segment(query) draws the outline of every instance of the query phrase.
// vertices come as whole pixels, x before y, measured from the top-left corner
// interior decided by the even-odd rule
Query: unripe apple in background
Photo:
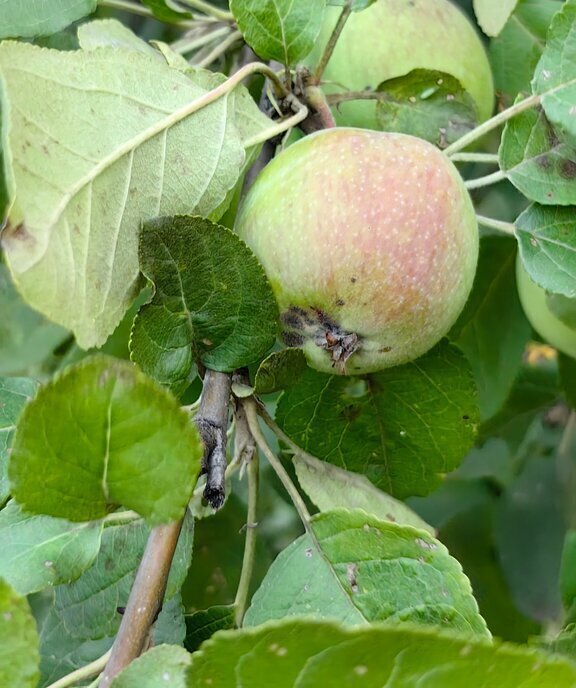
[[[325,87],[326,92],[359,91],[376,88],[384,81],[404,75],[417,68],[436,70],[455,76],[476,102],[480,121],[490,118],[494,103],[494,90],[491,69],[486,52],[475,28],[460,9],[447,0],[379,0],[363,11],[352,13],[344,27],[322,79],[333,84]],[[333,109],[338,124],[344,126],[359,126],[378,130],[375,101],[357,100],[342,103]],[[314,51],[306,60],[307,65],[314,67],[317,63],[341,12],[341,7],[326,7],[324,25]]]
[[[532,280],[523,265],[520,257],[518,254],[516,268],[517,283],[520,300],[525,313],[534,330],[547,342],[552,346],[567,355],[576,358],[576,328],[572,328],[551,311],[548,303],[546,290]],[[576,301],[575,299],[573,312],[576,313]]]
[[[422,355],[445,335],[464,306],[473,281],[478,255],[478,229],[471,200],[455,167],[435,146],[413,136],[349,128],[337,128],[320,131],[293,144],[264,168],[244,200],[234,227],[263,264],[279,304],[285,344],[302,347],[312,368],[329,373],[363,374],[402,363]]]

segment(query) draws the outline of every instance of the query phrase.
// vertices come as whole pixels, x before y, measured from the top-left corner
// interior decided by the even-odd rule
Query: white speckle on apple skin
[[[287,149],[264,169],[244,201],[235,228],[263,264],[283,314],[296,307],[310,314],[321,312],[331,331],[357,335],[357,347],[343,366],[338,366],[325,346],[319,345],[318,322],[300,328],[284,324],[285,334],[296,333],[311,365],[321,371],[355,374],[368,373],[409,361],[425,353],[446,334],[464,306],[474,278],[478,253],[478,230],[473,206],[457,170],[439,150],[425,141],[407,135],[348,128],[325,130],[307,137]]]

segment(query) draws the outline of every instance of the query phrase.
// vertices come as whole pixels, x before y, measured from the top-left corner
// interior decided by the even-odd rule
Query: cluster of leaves
[[[455,77],[421,69],[378,86],[378,125],[435,140],[442,124],[448,156],[505,121],[501,141],[485,140],[499,163],[501,184],[473,191],[479,213],[501,217],[491,225],[513,227],[517,238],[484,233],[476,280],[467,307],[445,341],[417,361],[356,380],[310,371],[299,350],[275,350],[278,314],[271,288],[257,259],[230,229],[246,173],[260,152],[260,144],[291,126],[266,117],[257,105],[262,84],[255,78],[247,88],[223,73],[247,75],[244,41],[261,58],[293,69],[315,46],[326,4],[362,12],[370,0],[231,0],[230,8],[195,0],[145,0],[142,4],[69,0],[28,3],[0,0],[0,66],[1,158],[0,210],[6,214],[0,271],[0,487],[0,685],[46,686],[90,665],[97,674],[118,630],[150,529],[185,516],[151,649],[115,678],[113,687],[265,685],[354,685],[368,679],[376,685],[482,686],[490,675],[506,687],[576,684],[573,628],[576,593],[572,446],[575,361],[534,344],[515,289],[516,244],[531,279],[562,300],[562,320],[573,325],[575,305],[576,0],[474,1],[478,23],[491,38],[489,52],[503,113],[472,130],[472,99]],[[269,466],[263,466],[252,602],[245,615],[235,590],[240,570],[247,495],[234,476],[243,456],[240,415],[236,415],[229,476],[232,494],[218,515],[201,503],[202,442],[193,422],[204,368],[228,374],[249,369],[232,387],[237,410],[257,397],[267,403],[274,440],[251,433],[265,451],[275,453],[277,438],[294,456],[281,480],[296,479],[317,513],[309,519],[301,496],[295,500],[306,529],[302,535]],[[543,649],[494,641],[491,634],[522,643],[545,627],[567,628]],[[108,8],[137,9],[143,20],[109,18]],[[482,161],[461,168],[469,176],[482,173]]]

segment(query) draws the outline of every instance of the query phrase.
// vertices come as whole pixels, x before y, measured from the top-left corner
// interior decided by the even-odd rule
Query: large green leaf
[[[67,369],[39,390],[35,399],[27,405],[18,423],[9,466],[9,474],[13,497],[28,511],[79,521],[101,518],[119,504],[138,511],[151,523],[168,522],[181,517],[192,493],[200,467],[202,446],[197,430],[174,398],[130,363],[102,356],[95,356]]]
[[[274,688],[315,688],[319,686],[332,686],[406,688],[485,688],[492,685],[501,688],[555,688],[574,685],[576,681],[576,666],[570,661],[528,648],[459,636],[445,631],[376,625],[347,629],[330,622],[301,619],[288,619],[249,629],[219,632],[203,645],[200,651],[192,655],[192,665],[188,679],[188,688],[239,688],[244,685],[253,688],[268,688],[273,680]]]
[[[294,615],[313,615],[324,618],[335,618],[344,623],[353,625],[381,621],[397,622],[402,621],[445,626],[480,635],[489,635],[484,621],[479,614],[469,583],[457,561],[450,557],[446,548],[426,531],[380,520],[361,510],[348,511],[341,509],[318,514],[311,521],[317,543],[308,535],[302,536],[279,555],[253,598],[244,620],[244,625],[253,626],[269,620]]]
[[[67,631],[73,637],[92,640],[113,635],[117,632],[121,619],[118,608],[126,605],[135,574],[143,553],[150,530],[141,521],[107,526],[103,533],[100,551],[92,567],[72,583],[55,588],[55,608]],[[179,538],[166,590],[166,601],[175,597],[181,587],[191,561],[193,538],[193,518],[188,514]],[[161,614],[171,614],[166,604]]]
[[[496,36],[499,34],[517,5],[518,0],[474,0],[474,8],[479,24],[484,32],[489,36]]]
[[[260,264],[243,242],[231,231],[201,217],[179,216],[152,220],[144,225],[140,244],[141,270],[154,284],[155,292],[151,303],[143,307],[135,321],[130,344],[133,359],[151,376],[177,394],[184,391],[193,376],[194,363],[199,361],[209,369],[230,372],[258,360],[274,343],[277,332],[278,310],[273,293]]]
[[[384,491],[396,497],[428,493],[440,480],[442,475],[454,469],[472,446],[478,414],[475,388],[469,366],[461,353],[443,341],[434,349],[416,361],[368,376],[367,380],[325,375],[309,370],[284,393],[278,405],[277,420],[287,434],[306,451],[337,466],[363,474]]]
[[[310,53],[320,32],[326,0],[231,0],[230,7],[240,30],[246,41],[261,58],[278,61],[285,65],[293,65],[297,61]]]
[[[378,100],[376,110],[378,126],[384,131],[407,133],[429,141],[441,148],[445,148],[476,126],[478,118],[477,109],[473,98],[467,93],[458,80],[449,74],[437,71],[422,69],[416,69],[403,76],[386,81],[379,85],[378,91],[382,92],[383,98]]]
[[[464,351],[471,366],[477,386],[482,419],[486,420],[498,411],[509,395],[521,365],[524,348],[531,334],[531,329],[522,309],[515,286],[515,267],[516,247],[513,240],[499,237],[485,237],[481,243],[479,262],[471,295],[464,311],[451,333],[452,340]],[[507,327],[502,327],[502,323],[507,323]]]
[[[10,194],[13,200],[3,246],[19,289],[28,302],[47,316],[73,330],[82,348],[102,344],[121,318],[139,289],[138,238],[141,222],[154,216],[188,212],[219,217],[226,207],[227,198],[247,162],[244,142],[267,127],[268,121],[242,86],[197,111],[199,99],[208,93],[204,75],[195,83],[193,70],[184,73],[141,51],[110,48],[65,52],[41,49],[30,45],[7,42],[0,46],[0,83],[3,93],[2,109],[6,119],[3,136],[7,146]]]
[[[36,381],[28,378],[0,378],[0,506],[6,501],[10,493],[8,478],[8,454],[16,425],[16,421],[23,407],[35,394],[38,386]]]
[[[50,35],[64,28],[71,23],[93,12],[96,8],[97,0],[35,0],[31,2],[22,2],[22,0],[0,0],[0,38],[13,37],[29,37]]]
[[[0,263],[0,312],[2,316],[0,323],[0,375],[26,374],[47,359],[59,345],[63,343],[70,335],[65,329],[49,321],[39,313],[28,306],[16,290],[13,285],[6,267]]]
[[[434,529],[403,503],[378,489],[364,476],[350,472],[328,463],[306,456],[294,456],[293,461],[300,486],[320,511],[327,511],[339,508],[360,509],[377,518],[426,530],[434,536]]]
[[[560,132],[555,131],[541,110],[531,110],[523,113],[509,121],[505,127],[499,152],[500,166],[506,173],[509,180],[529,199],[542,204],[551,205],[576,205],[576,147],[563,140]]]
[[[6,583],[0,578],[0,686],[19,688],[36,688],[39,675],[38,666],[39,662],[38,639],[35,622],[25,598],[21,597]]]
[[[233,605],[215,605],[207,609],[199,610],[186,616],[186,637],[184,643],[186,649],[190,652],[196,651],[204,641],[211,637],[216,631],[231,629],[235,627],[235,609]]]
[[[0,577],[6,579],[20,594],[28,594],[52,585],[69,582],[77,578],[92,564],[98,553],[102,531],[102,522],[73,523],[60,519],[44,516],[34,516],[24,513],[15,502],[10,502],[0,513]]]
[[[547,35],[546,46],[537,66],[532,83],[533,92],[542,96],[542,105],[549,120],[572,136],[573,141],[576,141],[576,119],[574,115],[574,104],[576,100],[576,0],[566,0],[561,9],[554,17]]]
[[[191,660],[190,654],[183,648],[171,645],[161,645],[152,649],[133,661],[130,665],[114,678],[111,684],[111,688],[157,688],[164,685],[174,688],[186,688],[187,683],[186,676]]]
[[[576,297],[576,216],[572,207],[548,207],[535,204],[525,210],[516,221],[517,235],[520,253],[524,266],[532,280],[550,292],[572,298]]]

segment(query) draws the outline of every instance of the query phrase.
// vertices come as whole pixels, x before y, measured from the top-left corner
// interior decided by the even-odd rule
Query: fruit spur
[[[365,374],[410,361],[425,353],[447,333],[465,304],[473,282],[478,256],[478,228],[472,203],[456,168],[434,145],[409,135],[379,132],[345,127],[324,130],[306,137],[281,153],[262,171],[246,197],[237,218],[236,230],[263,264],[280,307],[282,334],[285,344],[302,348],[311,367],[327,373]]]

